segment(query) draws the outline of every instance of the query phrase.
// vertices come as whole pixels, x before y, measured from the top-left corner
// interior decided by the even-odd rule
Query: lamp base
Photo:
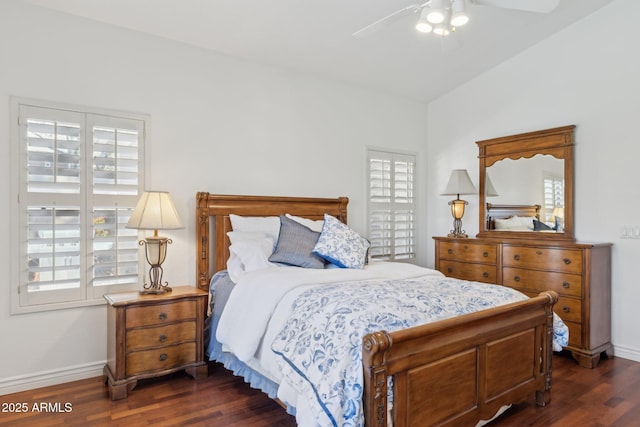
[[[460,232],[461,233],[452,232],[447,235],[447,237],[454,238],[468,238],[468,236],[466,233]]]
[[[164,286],[160,288],[152,288],[140,290],[139,293],[141,295],[151,294],[156,295],[161,295],[166,293],[170,293],[172,290],[169,286]]]

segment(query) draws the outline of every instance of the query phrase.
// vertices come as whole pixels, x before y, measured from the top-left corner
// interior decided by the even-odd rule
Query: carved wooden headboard
[[[495,219],[506,219],[514,216],[523,217],[534,217],[540,220],[540,215],[541,205],[498,205],[487,203],[486,206],[486,222],[487,230],[495,230]]]
[[[210,279],[215,272],[225,269],[229,254],[230,241],[226,233],[232,230],[229,214],[234,214],[244,216],[276,216],[287,213],[311,219],[323,219],[325,213],[330,214],[346,224],[347,220],[347,206],[349,199],[345,197],[333,198],[319,198],[263,196],[221,195],[211,194],[207,192],[198,192],[196,196],[196,244],[197,248],[196,267],[196,274],[197,286],[202,289],[208,291]]]

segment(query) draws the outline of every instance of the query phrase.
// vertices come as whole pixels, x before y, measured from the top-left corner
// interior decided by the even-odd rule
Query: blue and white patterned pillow
[[[323,228],[312,252],[331,263],[343,268],[355,268],[359,269],[363,268],[366,262],[367,252],[370,245],[369,241],[331,215],[325,214]]]

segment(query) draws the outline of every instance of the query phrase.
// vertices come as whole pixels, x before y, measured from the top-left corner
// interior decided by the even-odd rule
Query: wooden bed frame
[[[550,291],[528,300],[391,333],[381,331],[366,335],[363,340],[363,357],[364,379],[363,402],[366,426],[387,426],[387,377],[393,377],[393,427],[436,425],[441,426],[475,425],[477,421],[492,418],[502,406],[533,399],[542,407],[550,401],[553,322],[553,307],[558,295]],[[248,216],[267,216],[288,213],[313,219],[321,219],[326,212],[346,222],[348,197],[332,199],[283,197],[215,195],[200,191],[197,195],[197,269],[198,287],[207,291],[212,273],[225,268],[229,243],[225,232],[231,230],[229,214]],[[216,239],[209,239],[212,232]]]
[[[523,217],[534,217],[540,220],[540,215],[541,205],[495,205],[497,204],[486,203],[486,230],[495,230],[495,219],[507,219],[514,216]]]

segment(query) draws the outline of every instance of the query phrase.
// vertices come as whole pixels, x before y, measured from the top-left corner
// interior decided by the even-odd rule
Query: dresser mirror
[[[481,141],[477,142],[479,149],[479,237],[573,240],[573,136],[575,125],[556,128]]]

